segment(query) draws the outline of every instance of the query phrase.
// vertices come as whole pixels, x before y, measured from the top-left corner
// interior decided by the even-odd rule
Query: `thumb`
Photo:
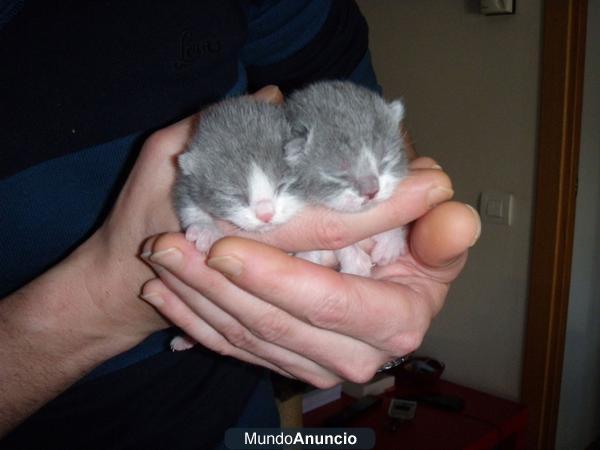
[[[254,93],[252,95],[255,99],[269,103],[279,104],[283,102],[283,94],[277,86],[273,85],[267,85]]]
[[[449,273],[457,271],[462,265],[467,249],[473,246],[478,240],[481,230],[481,222],[478,214],[471,206],[457,202],[451,201],[440,204],[414,223],[411,233],[410,243],[413,256],[426,267],[433,269],[440,269]]]

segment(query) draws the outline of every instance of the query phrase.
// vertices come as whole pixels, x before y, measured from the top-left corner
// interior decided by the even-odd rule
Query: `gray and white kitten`
[[[215,220],[225,220],[244,230],[264,232],[287,221],[303,207],[304,203],[298,193],[291,192],[290,186],[294,179],[284,159],[283,150],[285,143],[291,139],[291,131],[282,107],[244,97],[223,100],[203,111],[200,126],[191,139],[186,150],[178,158],[178,171],[173,193],[175,208],[187,239],[195,243],[197,249],[206,253],[215,241],[224,236]],[[177,336],[171,342],[171,348],[175,351],[185,350],[196,344],[190,337]]]
[[[374,92],[347,81],[327,81],[315,83],[301,90],[294,92],[286,102],[286,114],[292,126],[293,139],[285,146],[286,160],[298,178],[292,187],[310,203],[324,205],[333,209],[346,212],[361,211],[389,198],[400,181],[407,173],[407,159],[399,126],[404,116],[404,106],[398,99],[389,103]],[[394,261],[405,251],[405,230],[400,228],[373,236],[376,243],[370,257],[357,244],[335,251],[343,272],[369,276],[373,263],[384,265]],[[319,263],[324,255],[319,252],[306,252],[297,256]]]
[[[287,221],[302,208],[304,203],[299,195],[290,191],[292,175],[283,157],[283,147],[290,139],[291,131],[282,107],[245,97],[223,100],[203,111],[199,128],[192,138],[185,152],[178,157],[179,169],[174,189],[174,201],[176,210],[187,239],[194,242],[200,251],[206,252],[223,234],[215,222],[216,219],[228,221],[243,230],[264,232]]]

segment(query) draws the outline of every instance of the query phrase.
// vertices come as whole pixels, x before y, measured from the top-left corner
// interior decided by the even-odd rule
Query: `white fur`
[[[358,195],[357,193],[350,189],[345,189],[342,194],[335,197],[332,197],[327,200],[326,204],[331,208],[338,211],[349,212],[357,212],[363,209],[366,202],[364,198]]]
[[[365,165],[369,166],[374,175],[378,175],[378,167],[377,160],[373,154],[372,149],[368,147],[363,145],[363,146],[360,153],[360,157],[364,159],[366,163]]]
[[[284,147],[284,157],[289,166],[294,166],[301,161],[304,155],[304,152],[307,147],[312,144],[314,133],[312,129],[310,129],[305,137],[301,137],[295,138],[288,142]]]
[[[395,100],[389,103],[390,110],[395,121],[400,122],[404,119],[405,113],[405,109],[403,104],[401,100]]]
[[[272,229],[276,226],[284,223],[297,213],[304,205],[303,201],[285,191],[281,192],[277,194],[276,190],[277,186],[268,177],[261,168],[253,163],[248,178],[248,187],[250,207],[241,207],[233,211],[228,219],[241,228],[250,231],[259,231],[264,232]],[[266,223],[262,221],[257,217],[257,213],[264,207],[265,202],[269,202],[272,204],[273,216],[270,222]]]
[[[375,245],[371,253],[372,262],[378,265],[387,265],[393,263],[401,256],[406,253],[406,232],[405,227],[401,227],[384,232],[374,236]]]
[[[188,227],[193,224],[208,223],[212,223],[213,221],[212,217],[200,208],[194,204],[188,201],[188,205],[183,208],[180,212],[181,219],[182,225],[184,229]]]
[[[334,252],[340,264],[340,271],[346,273],[366,277],[370,277],[372,265],[371,257],[357,245],[352,245],[341,249]]]
[[[196,247],[200,252],[207,253],[215,242],[225,236],[223,233],[213,222],[209,224],[191,224],[186,230],[185,236],[188,241],[194,242]]]
[[[258,202],[264,200],[271,199],[275,196],[276,187],[260,167],[254,163],[252,163],[247,179],[250,204],[253,205]]]
[[[188,175],[190,175],[193,171],[193,161],[194,161],[193,157],[190,152],[184,152],[178,156],[178,162],[179,166],[181,169],[183,174]]]
[[[379,191],[373,200],[376,202],[382,202],[390,198],[392,195],[400,180],[396,177],[388,173],[385,173],[379,176]]]
[[[197,342],[188,336],[177,336],[172,339],[170,343],[170,347],[172,351],[183,351],[191,348],[196,345]]]
[[[298,252],[294,255],[297,257],[313,263],[316,264],[322,265],[323,263],[323,255],[324,251],[315,250],[315,251]]]

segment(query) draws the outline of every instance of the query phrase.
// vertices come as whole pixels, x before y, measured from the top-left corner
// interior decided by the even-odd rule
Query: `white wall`
[[[584,93],[578,185],[572,270],[565,350],[556,442],[556,448],[561,450],[582,449],[600,436],[600,154],[600,27],[600,0],[590,0],[588,4],[588,15]]]
[[[472,1],[460,0],[358,0],[359,5],[369,23],[374,65],[387,98],[402,96],[406,101],[408,126],[420,154],[434,156],[453,178],[457,199],[477,206],[480,191],[491,189],[511,192],[516,200],[512,227],[484,223],[482,236],[478,245],[472,250],[470,260],[462,276],[453,286],[444,309],[432,326],[420,351],[445,361],[447,379],[512,399],[519,398],[527,294],[535,166],[541,33],[542,0],[519,1],[517,15],[489,17],[479,15],[471,10]]]

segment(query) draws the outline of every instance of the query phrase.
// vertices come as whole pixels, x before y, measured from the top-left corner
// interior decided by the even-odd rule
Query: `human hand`
[[[140,246],[147,236],[180,228],[171,206],[170,194],[175,176],[175,156],[183,150],[197,117],[191,117],[155,133],[145,142],[113,209],[104,224],[85,242],[64,260],[0,301],[0,427],[0,438],[19,423],[103,361],[134,346],[152,332],[170,324],[152,308],[137,299],[142,283],[152,277],[152,271],[138,257]],[[254,95],[266,101],[281,101],[281,93],[275,87],[267,87]]]
[[[180,233],[168,233],[149,240],[144,247],[159,277],[144,285],[143,297],[198,342],[215,351],[270,368],[288,376],[296,377],[319,387],[328,387],[344,379],[360,382],[366,381],[387,361],[410,352],[418,347],[432,319],[442,307],[451,281],[459,274],[466,260],[467,250],[478,238],[480,227],[479,218],[472,208],[456,202],[443,202],[452,196],[450,180],[428,157],[412,161],[410,174],[401,184],[391,199],[367,211],[351,214],[343,214],[319,208],[308,208],[295,218],[268,234],[225,238],[215,244],[207,255],[200,254]],[[413,221],[408,252],[396,263],[375,269],[371,278],[355,277],[290,256],[286,253],[316,249],[336,249]]]
[[[94,268],[86,282],[96,308],[103,313],[104,324],[111,328],[111,334],[127,335],[139,340],[156,330],[169,326],[168,322],[152,308],[147,305],[137,301],[141,285],[152,276],[152,271],[137,256],[144,240],[157,233],[180,230],[180,225],[172,205],[171,193],[176,174],[176,156],[183,151],[189,138],[201,116],[201,112],[152,134],[145,142],[113,209],[104,224],[82,247],[79,251],[91,256]],[[269,86],[253,94],[257,98],[264,101],[281,102],[281,93],[276,87]]]

